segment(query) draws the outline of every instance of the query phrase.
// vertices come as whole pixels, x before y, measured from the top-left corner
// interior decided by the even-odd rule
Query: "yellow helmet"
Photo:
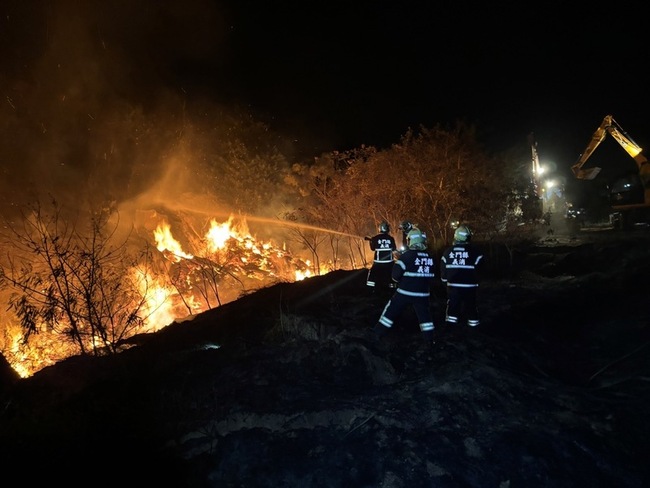
[[[470,242],[472,235],[472,233],[469,227],[465,225],[459,225],[456,229],[454,233],[454,243],[458,244],[463,243]]]
[[[408,248],[414,250],[425,250],[427,247],[427,241],[426,234],[417,228],[413,228],[407,235]]]

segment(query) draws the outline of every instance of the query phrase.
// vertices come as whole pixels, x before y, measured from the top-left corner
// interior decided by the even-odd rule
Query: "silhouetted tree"
[[[145,250],[140,256],[132,256],[128,250],[126,241],[114,242],[113,236],[118,224],[109,225],[110,209],[103,209],[91,215],[87,224],[64,215],[56,201],[52,201],[52,212],[45,212],[39,203],[30,206],[22,221],[8,225],[4,240],[8,252],[5,263],[0,266],[0,287],[14,291],[8,304],[19,319],[25,333],[25,341],[29,340],[30,335],[47,331],[74,345],[79,354],[117,352],[120,340],[138,333],[143,326],[148,283],[146,260],[151,257]]]
[[[294,164],[291,171],[285,178],[285,184],[302,198],[299,204],[291,211],[285,213],[284,218],[291,221],[304,223],[320,229],[320,233],[330,233],[330,258],[351,267],[367,264],[365,244],[362,237],[369,231],[368,211],[378,216],[378,211],[367,206],[368,199],[362,187],[354,189],[351,185],[351,174],[377,152],[375,147],[364,147],[344,152],[332,152],[315,159],[312,164]],[[312,234],[299,232],[293,234],[312,252],[320,252],[313,238],[304,239]]]
[[[395,226],[405,218],[417,223],[428,234],[432,247],[441,247],[448,242],[453,231],[452,222],[461,220],[471,225],[475,232],[489,234],[495,232],[506,217],[512,181],[508,161],[488,154],[477,140],[474,127],[460,122],[450,130],[437,126],[430,128],[421,127],[418,133],[409,129],[398,143],[387,149],[364,148],[317,159],[311,167],[295,166],[289,182],[302,189],[303,199],[299,213],[301,219],[352,234],[363,235],[374,231],[377,222],[384,219]],[[341,164],[342,157],[347,164]]]

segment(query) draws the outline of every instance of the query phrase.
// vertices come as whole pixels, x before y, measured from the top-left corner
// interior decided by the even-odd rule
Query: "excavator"
[[[582,180],[592,180],[597,177],[602,168],[596,167],[586,169],[582,168],[592,154],[609,133],[618,143],[635,161],[638,169],[638,173],[627,175],[615,181],[609,188],[609,201],[611,208],[609,220],[614,227],[624,229],[630,229],[637,223],[650,224],[650,163],[642,153],[642,149],[622,128],[611,115],[606,115],[600,125],[594,133],[586,148],[577,161],[571,168],[575,178]]]
[[[532,192],[530,210],[531,217],[538,220],[542,215],[544,210],[543,199],[543,192],[542,185],[540,180],[542,172],[537,150],[537,143],[532,132],[528,136],[528,142],[531,147],[532,160],[531,177]]]

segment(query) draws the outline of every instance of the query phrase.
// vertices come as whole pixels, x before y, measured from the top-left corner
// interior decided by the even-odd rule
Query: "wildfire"
[[[203,238],[192,243],[194,248],[191,253],[184,250],[179,242],[173,237],[170,226],[165,220],[153,231],[157,249],[172,263],[172,288],[168,290],[170,298],[179,293],[183,295],[185,306],[191,314],[203,312],[217,304],[232,301],[243,292],[266,285],[274,281],[297,281],[314,275],[310,261],[294,258],[283,246],[279,247],[270,241],[262,242],[252,236],[245,221],[236,222],[231,215],[227,221],[221,223],[214,219],[210,219],[210,225]]]
[[[184,252],[181,247],[180,243],[173,238],[169,224],[164,222],[156,228],[154,232],[154,238],[156,242],[158,251],[169,251],[172,256],[176,256],[178,259],[185,258],[191,259],[193,256]]]
[[[178,240],[174,238],[170,224],[162,218],[153,232],[153,236],[159,255],[159,262],[145,269],[135,267],[126,274],[140,292],[144,304],[140,309],[143,316],[143,326],[133,333],[155,332],[175,322],[186,320],[197,314],[236,299],[244,293],[281,281],[299,281],[325,270],[315,270],[309,261],[294,257],[283,246],[279,247],[272,242],[261,242],[251,235],[245,221],[236,222],[231,215],[225,223],[212,219],[204,236],[191,242],[191,252],[185,250]],[[47,330],[31,337],[25,343],[21,329],[15,319],[11,326],[5,328],[5,342],[2,353],[11,365],[23,378],[76,353],[53,331]]]

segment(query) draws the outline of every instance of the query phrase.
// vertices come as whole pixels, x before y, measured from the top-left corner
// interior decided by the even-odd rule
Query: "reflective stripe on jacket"
[[[393,265],[392,278],[398,285],[396,292],[406,295],[413,296],[429,296],[432,283],[435,276],[435,259],[426,251],[406,250]]]
[[[479,279],[477,270],[483,258],[483,254],[474,246],[470,244],[455,244],[444,251],[441,258],[440,269],[440,275],[441,281],[449,286],[456,287],[478,287]]]

